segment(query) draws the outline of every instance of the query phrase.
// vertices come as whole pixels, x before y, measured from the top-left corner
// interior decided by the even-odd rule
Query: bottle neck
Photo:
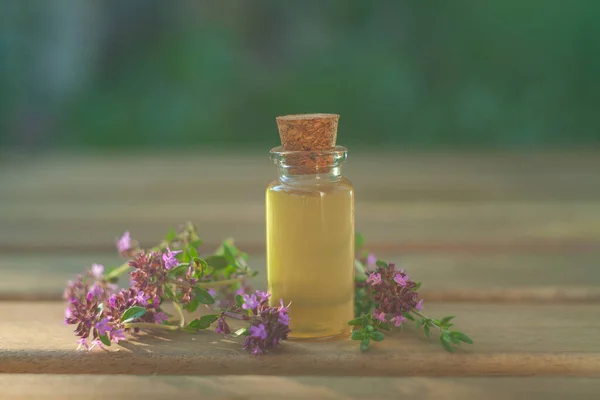
[[[334,182],[341,179],[341,164],[347,159],[347,148],[340,146],[331,149],[310,151],[287,151],[279,147],[272,149],[270,155],[273,162],[277,165],[279,180],[285,183],[312,184],[316,184]]]
[[[322,184],[339,181],[342,178],[340,165],[326,168],[309,173],[306,173],[293,167],[280,165],[278,168],[278,179],[283,182],[289,184],[297,184],[301,185],[306,184]]]

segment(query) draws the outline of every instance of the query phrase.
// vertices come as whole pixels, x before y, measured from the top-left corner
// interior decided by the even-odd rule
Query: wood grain
[[[600,308],[596,305],[512,305],[433,303],[426,304],[426,312],[434,316],[457,315],[456,325],[475,340],[475,345],[462,347],[456,354],[446,353],[435,340],[429,341],[409,327],[403,332],[396,332],[366,353],[360,353],[356,343],[346,339],[326,342],[288,342],[276,353],[256,358],[242,351],[240,343],[209,332],[194,334],[174,333],[155,336],[145,335],[109,352],[75,352],[75,340],[70,328],[62,324],[63,304],[52,303],[0,303],[0,333],[0,373],[67,373],[194,375],[214,374],[221,375],[233,374],[351,376],[430,376],[553,376],[600,377],[600,343],[597,336],[600,326]]]
[[[187,398],[200,396],[204,399],[256,400],[285,399],[345,400],[358,399],[380,400],[401,398],[426,400],[449,399],[509,399],[546,400],[559,399],[586,400],[594,398],[600,390],[600,379],[555,378],[393,378],[357,377],[309,377],[219,376],[204,377],[192,376],[125,376],[103,375],[84,376],[80,375],[39,375],[22,374],[18,375],[0,375],[0,386],[6,399],[41,399],[78,400],[83,398],[91,400],[142,398],[146,399]]]
[[[548,302],[600,302],[600,270],[598,266],[599,252],[585,252],[572,254],[523,254],[509,255],[487,254],[414,254],[380,253],[379,258],[396,263],[406,269],[414,279],[424,282],[422,292],[424,299],[442,301]],[[124,262],[113,252],[107,254],[37,255],[0,255],[0,300],[35,300],[60,299],[67,280],[84,271],[93,263],[114,266]],[[266,263],[264,254],[254,255],[250,255],[250,266],[260,273],[252,282],[255,287],[262,290],[266,288]]]
[[[543,251],[598,248],[600,241],[600,158],[596,152],[567,154],[423,154],[358,154],[348,163],[347,174],[354,182],[357,195],[357,229],[365,234],[377,249],[412,251],[442,251],[461,249],[463,253],[485,249],[505,252],[510,248]],[[188,220],[196,222],[203,236],[214,243],[230,235],[254,251],[264,248],[264,189],[276,172],[265,154],[208,154],[175,156],[137,155],[61,155],[21,159],[14,157],[0,166],[0,251],[26,252],[81,248],[99,251],[110,249],[116,236],[128,229],[144,244],[152,243],[174,224]]]

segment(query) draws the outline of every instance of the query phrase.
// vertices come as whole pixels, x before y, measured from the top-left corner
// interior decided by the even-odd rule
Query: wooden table
[[[110,352],[77,353],[72,330],[62,324],[63,306],[60,297],[66,280],[92,263],[115,264],[114,238],[127,229],[144,245],[153,245],[172,225],[188,220],[195,222],[208,250],[224,238],[234,236],[239,247],[251,253],[251,265],[260,272],[254,286],[264,289],[264,188],[276,173],[265,154],[201,154],[91,155],[0,156],[0,392],[10,398],[119,398],[127,396],[203,395],[212,398],[399,398],[403,395],[412,398],[595,398],[600,389],[600,152],[528,154],[506,153],[450,154],[353,154],[343,173],[355,183],[357,228],[380,258],[398,262],[422,283],[427,312],[434,315],[456,314],[456,325],[475,339],[475,345],[461,348],[456,354],[445,353],[435,340],[429,341],[411,327],[396,333],[364,355],[348,339],[322,343],[288,342],[277,353],[257,359],[244,353],[235,340],[225,340],[212,333],[148,336]]]

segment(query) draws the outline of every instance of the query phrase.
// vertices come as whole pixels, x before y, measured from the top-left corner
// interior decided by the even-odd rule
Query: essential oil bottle
[[[334,337],[349,331],[347,322],[353,318],[354,278],[354,190],[352,184],[341,175],[341,164],[347,159],[347,149],[336,145],[336,140],[339,115],[331,114],[307,114],[276,117],[282,145],[271,150],[271,159],[277,165],[278,175],[266,190],[267,259],[268,285],[273,305],[277,305],[281,297],[286,304],[292,302],[290,314],[291,339],[308,339]]]

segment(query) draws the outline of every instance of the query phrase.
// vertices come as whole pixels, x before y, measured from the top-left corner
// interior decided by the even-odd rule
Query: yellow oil
[[[353,317],[354,275],[354,193],[351,183],[342,177],[339,181],[322,184],[286,184],[276,181],[269,186],[266,193],[268,285],[273,306],[278,304],[281,297],[285,303],[292,302],[289,314],[290,318],[291,338],[301,339],[333,337],[349,331],[347,323]]]

